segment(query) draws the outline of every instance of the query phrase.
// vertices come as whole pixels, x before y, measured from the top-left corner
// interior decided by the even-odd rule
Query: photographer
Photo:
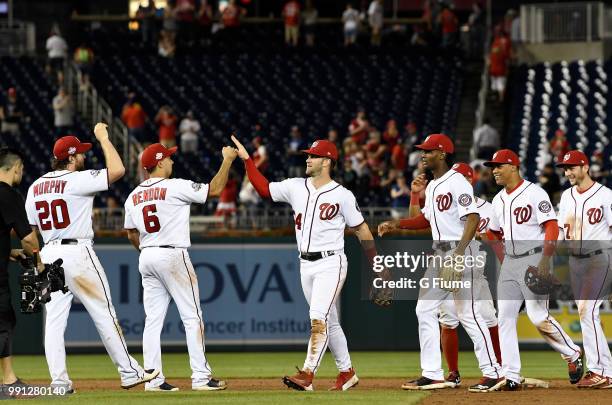
[[[23,171],[23,157],[18,151],[8,148],[0,148],[0,155],[0,363],[3,373],[3,384],[7,386],[24,384],[15,376],[12,366],[11,354],[12,350],[12,335],[16,322],[15,314],[11,302],[11,295],[9,286],[8,269],[9,260],[13,261],[30,256],[39,249],[38,239],[29,224],[24,206],[24,201],[20,194],[13,188],[21,182]],[[11,233],[12,229],[20,239],[23,249],[11,249]],[[38,266],[41,270],[45,268],[39,262]]]

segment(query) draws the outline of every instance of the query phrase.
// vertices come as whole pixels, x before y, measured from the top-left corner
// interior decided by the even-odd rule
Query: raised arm
[[[209,196],[214,197],[219,196],[225,187],[227,183],[229,175],[229,171],[232,163],[237,156],[237,151],[234,147],[226,146],[222,148],[223,161],[220,168],[209,184]]]
[[[109,185],[119,180],[125,173],[125,168],[117,151],[109,139],[107,124],[103,123],[97,123],[94,129],[95,138],[100,142],[101,149],[102,148],[108,175]]]
[[[238,151],[238,155],[244,162],[248,178],[253,185],[255,189],[262,198],[271,198],[269,187],[269,182],[261,172],[257,168],[244,147],[233,134],[231,138],[235,145]]]

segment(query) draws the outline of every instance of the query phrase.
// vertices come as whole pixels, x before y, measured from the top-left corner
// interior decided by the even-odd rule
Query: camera
[[[60,258],[51,264],[45,264],[45,271],[41,273],[38,272],[35,257],[28,257],[20,261],[24,271],[19,278],[21,289],[21,294],[20,309],[22,313],[31,314],[40,312],[43,304],[45,304],[51,300],[51,293],[55,291],[60,291],[67,292],[68,290],[65,284],[65,280],[64,271],[61,265],[63,261]]]

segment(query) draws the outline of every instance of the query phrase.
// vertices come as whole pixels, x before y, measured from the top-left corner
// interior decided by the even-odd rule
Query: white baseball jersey
[[[182,179],[151,178],[143,182],[132,191],[125,202],[125,219],[124,228],[129,229],[137,229],[140,234],[140,248],[159,246],[171,246],[181,248],[187,248],[191,245],[190,238],[190,203],[204,204],[207,200],[209,189],[209,185]]]
[[[536,247],[543,246],[540,242],[544,240],[545,232],[541,225],[550,220],[556,220],[556,215],[547,193],[540,186],[523,179],[516,188],[509,192],[504,188],[494,197],[492,203],[494,213],[488,227],[493,231],[501,231],[505,241],[505,250],[508,255],[520,255]]]
[[[449,170],[442,176],[429,182],[426,188],[426,196],[425,205],[422,210],[423,215],[430,222],[433,240],[442,241],[456,241],[461,239],[464,231],[464,225],[463,221],[468,214],[478,213],[473,194],[473,189],[469,182],[459,173],[453,170]]]
[[[563,192],[559,206],[558,224],[564,239],[581,241],[580,246],[576,246],[579,250],[578,254],[584,254],[602,247],[595,243],[587,242],[588,246],[583,246],[582,241],[612,241],[612,190],[596,181],[590,188],[580,193],[575,185]]]
[[[365,222],[353,193],[338,183],[333,181],[317,189],[313,186],[310,178],[293,178],[278,182],[269,183],[269,188],[272,200],[276,202],[285,202],[291,204],[294,214],[296,238],[299,252],[318,252],[334,250],[342,250],[344,246],[344,233],[346,226],[355,227]]]
[[[32,226],[37,226],[45,243],[53,240],[66,239],[93,239],[94,234],[92,224],[92,210],[95,193],[109,189],[109,183],[107,169],[99,170],[70,171],[64,170],[50,172],[37,179],[29,188],[26,201],[26,209],[29,221]]]
[[[493,205],[487,201],[482,199],[478,197],[475,197],[476,206],[480,219],[476,232],[481,233],[485,233],[489,226],[491,219],[494,215]]]

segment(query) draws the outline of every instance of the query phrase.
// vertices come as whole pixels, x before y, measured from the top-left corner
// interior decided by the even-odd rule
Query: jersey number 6
[[[64,199],[57,199],[50,202],[44,201],[37,201],[35,204],[36,211],[37,209],[41,230],[49,231],[53,228],[58,229],[63,229],[70,225],[70,221],[67,204]],[[50,215],[52,219],[48,219]]]
[[[158,216],[154,215],[157,211],[156,212],[156,207],[155,203],[150,205],[144,206],[142,210],[143,214],[144,224],[145,230],[149,233],[155,233],[159,231],[161,227],[159,221]]]

